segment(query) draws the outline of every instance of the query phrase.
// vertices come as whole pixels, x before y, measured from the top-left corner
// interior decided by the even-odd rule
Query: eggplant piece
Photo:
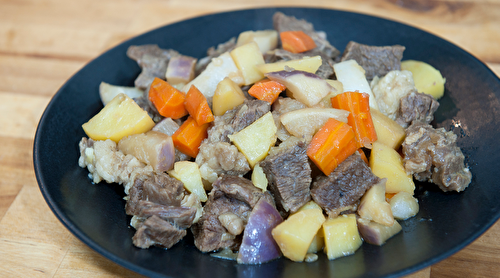
[[[357,218],[358,229],[360,233],[363,238],[367,243],[380,246],[384,244],[387,240],[401,231],[402,229],[401,225],[395,220],[393,226],[388,226],[384,225],[362,218]]]
[[[298,100],[310,108],[320,102],[326,95],[335,90],[327,81],[312,73],[296,70],[288,71],[284,70],[282,71],[272,72],[265,74],[265,76],[286,86],[291,93],[292,98]]]
[[[281,252],[271,233],[273,228],[280,224],[283,220],[276,208],[265,200],[261,198],[253,209],[250,215],[244,231],[242,242],[238,253],[237,262],[244,264],[259,264],[281,257]]]
[[[155,131],[150,131],[146,133],[135,134],[121,139],[118,144],[118,149],[125,154],[130,154],[137,158],[140,161],[146,164],[151,165],[156,172],[163,172],[172,169],[175,159],[175,150],[171,136]]]
[[[188,56],[181,55],[177,56],[171,58],[168,64],[166,72],[166,80],[173,86],[179,85],[183,86],[189,82],[194,78],[195,70],[195,66],[198,59]]]

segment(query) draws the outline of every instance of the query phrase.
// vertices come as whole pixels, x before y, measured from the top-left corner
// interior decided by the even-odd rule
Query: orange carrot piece
[[[248,91],[249,94],[256,98],[260,100],[266,101],[272,104],[278,97],[280,93],[286,89],[286,86],[278,82],[269,79],[265,79],[255,83]]]
[[[185,104],[186,109],[189,113],[196,121],[198,125],[202,125],[214,121],[214,116],[209,106],[205,96],[196,88],[193,84],[188,91],[186,95]]]
[[[332,98],[331,101],[333,108],[342,109],[351,112],[348,117],[348,124],[353,128],[356,138],[358,144],[358,148],[365,147],[371,148],[371,144],[377,140],[377,135],[372,121],[369,104],[369,95],[365,93],[353,92],[345,92]]]
[[[193,117],[189,116],[186,120],[172,136],[172,138],[175,148],[181,152],[194,158],[196,157],[199,151],[199,147],[204,139],[208,137],[207,128],[208,130],[208,124],[198,125],[196,121]]]
[[[313,161],[324,174],[328,176],[335,168],[349,156],[353,154],[357,149],[355,137],[353,130],[349,125],[343,122],[330,118],[318,132],[314,136],[308,147],[307,152],[308,157]]]
[[[282,44],[282,48],[293,53],[299,53],[314,49],[316,45],[313,39],[308,35],[302,31],[285,31],[280,33],[280,37]]]
[[[167,82],[159,78],[155,78],[152,83],[149,91],[148,96],[150,100],[154,105],[158,111],[160,115],[174,119],[178,119],[188,114],[187,110],[186,110],[184,105],[185,95],[180,91],[173,87]]]

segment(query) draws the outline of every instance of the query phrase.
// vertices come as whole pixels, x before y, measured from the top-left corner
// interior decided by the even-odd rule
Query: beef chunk
[[[406,128],[414,121],[418,121],[426,123],[430,123],[434,118],[434,112],[439,108],[439,102],[430,95],[416,92],[413,92],[404,97],[400,100],[400,103],[396,118],[396,122],[402,126],[402,127]]]
[[[148,218],[153,216],[157,216],[164,220],[169,222],[180,228],[185,229],[191,226],[195,217],[196,213],[196,208],[192,207],[174,206],[163,205],[149,201],[141,200],[138,204],[138,210],[135,215],[140,218]]]
[[[153,245],[158,245],[166,248],[170,248],[179,241],[187,234],[186,230],[179,229],[167,221],[164,220],[157,216],[150,217],[140,225],[133,237],[133,244],[140,248],[147,248]]]
[[[195,246],[202,252],[208,252],[218,250],[222,248],[229,248],[235,250],[240,246],[242,235],[236,236],[230,233],[222,224],[219,220],[220,215],[230,213],[240,218],[246,224],[251,211],[260,199],[263,198],[271,204],[275,204],[269,193],[264,193],[253,185],[251,181],[241,177],[223,175],[214,182],[212,191],[209,193],[209,197],[204,207],[204,213],[198,222],[191,227],[194,237]]]
[[[350,41],[347,45],[341,58],[341,61],[344,61],[354,59],[365,71],[366,79],[371,80],[376,76],[383,76],[393,70],[401,70],[401,61],[405,47],[400,45],[388,46],[371,46],[362,44],[352,41]]]
[[[457,136],[451,132],[446,132],[444,128],[434,129],[431,125],[416,121],[406,129],[406,138],[402,145],[403,149],[405,170],[413,175],[416,180],[423,181],[428,181],[438,185],[441,190],[446,191],[462,191],[468,186],[471,181],[472,175],[468,168],[464,166],[464,155],[456,143]]]
[[[288,31],[302,31],[308,35],[313,39],[316,44],[316,50],[325,53],[326,56],[333,58],[339,55],[341,53],[336,48],[329,43],[324,32],[316,32],[313,25],[305,20],[302,19],[300,20],[292,16],[287,16],[280,12],[276,12],[273,16],[273,25],[275,29],[279,32]]]
[[[132,59],[135,60],[142,69],[142,71],[139,75],[135,81],[135,86],[142,89],[147,89],[150,85],[155,77],[165,79],[165,76],[168,63],[171,57],[180,55],[177,51],[169,49],[169,50],[162,49],[155,45],[152,44],[150,45],[130,46],[127,51],[127,56]]]
[[[183,183],[165,173],[153,173],[152,175],[146,176],[142,176],[136,179],[130,191],[127,203],[126,204],[126,213],[129,215],[136,215],[140,208],[139,203],[141,200],[145,200],[156,203],[160,205],[173,206],[180,206],[185,193]]]
[[[345,160],[328,176],[320,176],[312,183],[311,192],[312,199],[326,211],[329,216],[333,217],[355,205],[369,188],[381,180],[374,175],[366,163],[362,160],[360,155],[356,152]]]
[[[311,168],[308,161],[308,157],[306,153],[306,146],[304,142],[297,140],[291,144],[286,144],[282,143],[279,147],[273,150],[260,164],[264,171],[269,183],[269,189],[276,200],[277,206],[281,213],[283,214],[296,212],[299,208],[311,199],[310,194],[310,186],[312,181],[311,174]]]

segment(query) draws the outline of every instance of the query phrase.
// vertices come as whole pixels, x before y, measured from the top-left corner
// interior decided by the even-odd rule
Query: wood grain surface
[[[98,1],[86,0],[73,1],[61,0],[0,0],[0,277],[138,277],[135,273],[115,264],[93,251],[76,238],[60,223],[47,206],[38,188],[33,169],[32,152],[34,134],[40,117],[51,98],[63,83],[88,62],[108,49],[129,38],[160,26],[192,17],[217,12],[247,8],[271,6],[306,6],[332,8],[380,16],[415,26],[442,37],[463,48],[487,64],[496,74],[500,76],[500,0],[458,0],[438,1],[416,0],[313,0],[309,1],[287,0],[212,0],[208,1],[200,0],[102,0]],[[440,262],[407,277],[500,277],[500,223],[496,222],[484,235],[462,250]]]

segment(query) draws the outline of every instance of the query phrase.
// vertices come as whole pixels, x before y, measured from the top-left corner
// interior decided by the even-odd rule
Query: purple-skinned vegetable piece
[[[239,250],[237,261],[243,264],[260,264],[281,257],[281,252],[271,233],[273,228],[280,224],[283,220],[276,208],[263,199],[262,197],[252,211],[247,224],[245,228],[242,243]]]

